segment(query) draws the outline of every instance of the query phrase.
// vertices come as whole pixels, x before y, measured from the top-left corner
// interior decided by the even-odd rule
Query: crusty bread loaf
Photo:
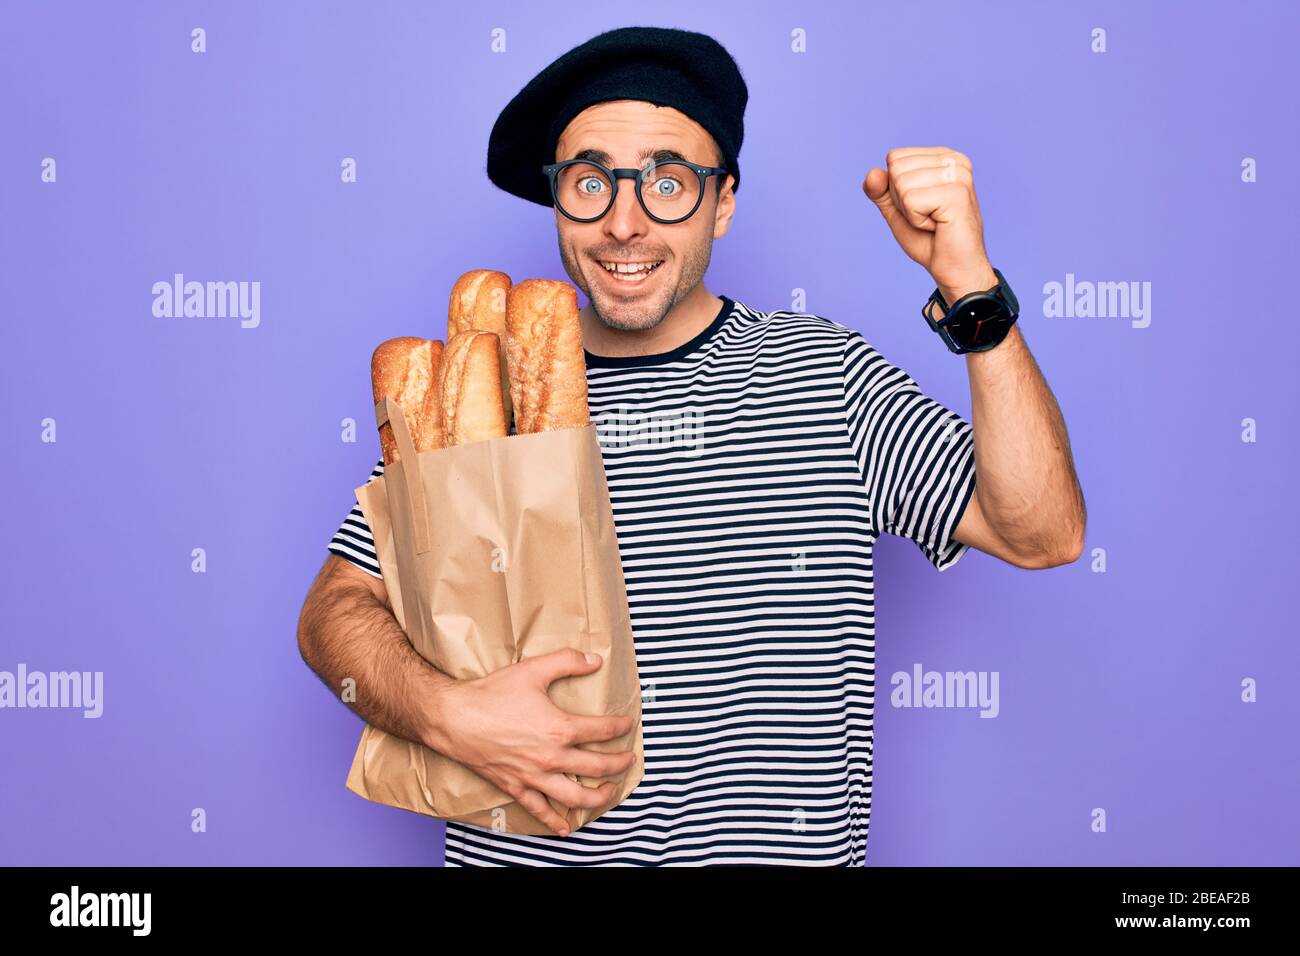
[[[440,402],[443,414],[445,445],[450,446],[504,437],[508,434],[499,374],[500,339],[494,332],[467,330],[458,333],[449,340],[440,367]]]
[[[376,403],[386,396],[396,401],[401,407],[417,453],[444,446],[443,425],[438,386],[439,368],[444,351],[443,342],[415,337],[399,337],[381,343],[373,352],[371,370],[373,398]],[[391,425],[386,423],[379,430],[382,455],[386,466],[400,459]]]
[[[494,332],[501,343],[505,343],[507,331],[506,326],[507,297],[511,282],[510,276],[500,271],[480,269],[466,272],[456,282],[450,296],[447,339],[448,344],[459,333],[472,330]],[[499,348],[499,375],[507,427],[511,421],[512,407],[506,349]]]
[[[576,290],[568,282],[539,279],[527,279],[510,288],[507,299],[507,332],[506,349],[517,434],[522,434],[584,426],[590,423],[587,393],[586,368]]]

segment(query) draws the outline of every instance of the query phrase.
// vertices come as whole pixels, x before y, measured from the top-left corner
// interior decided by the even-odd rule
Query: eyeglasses
[[[701,203],[708,176],[726,174],[727,168],[703,166],[686,161],[673,160],[647,163],[643,168],[608,168],[589,160],[574,159],[541,167],[548,177],[555,206],[566,217],[577,222],[594,222],[603,217],[613,205],[621,178],[635,180],[635,190],[639,204],[652,220],[665,224],[680,223],[693,215]]]

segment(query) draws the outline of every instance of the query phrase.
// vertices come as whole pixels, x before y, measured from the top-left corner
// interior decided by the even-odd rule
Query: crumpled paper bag
[[[401,460],[355,491],[372,534],[393,612],[415,649],[436,668],[458,680],[476,679],[519,660],[570,647],[601,654],[604,663],[595,673],[563,678],[549,685],[549,697],[561,709],[582,715],[635,714],[635,728],[622,738],[580,745],[603,753],[632,749],[637,756],[608,803],[594,809],[566,807],[550,800],[573,831],[623,801],[642,779],[644,762],[640,687],[623,575],[596,426],[520,435],[416,453],[400,404],[386,397],[376,404],[376,423],[391,422]],[[366,799],[435,817],[516,833],[556,835],[500,789],[465,766],[426,747],[366,725],[347,779],[348,788]],[[567,775],[580,784],[593,787],[607,779]]]

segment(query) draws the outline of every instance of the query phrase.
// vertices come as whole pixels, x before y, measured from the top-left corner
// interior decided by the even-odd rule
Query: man
[[[548,66],[506,106],[490,137],[487,174],[500,188],[555,209],[560,255],[569,278],[590,298],[582,313],[591,413],[598,426],[627,588],[644,702],[645,778],[625,801],[569,836],[547,797],[563,805],[598,806],[610,788],[584,789],[564,774],[617,775],[631,765],[631,753],[597,754],[577,744],[621,736],[631,718],[574,716],[552,705],[545,690],[552,680],[597,669],[574,650],[525,660],[476,681],[456,682],[435,670],[412,650],[389,610],[372,539],[359,506],[345,519],[304,608],[299,640],[304,657],[331,687],[355,677],[358,713],[381,728],[450,755],[491,780],[557,833],[523,836],[448,822],[447,865],[863,864],[870,812],[874,685],[873,543],[884,532],[912,539],[938,570],[949,568],[972,546],[1025,569],[1073,562],[1083,548],[1085,512],[1059,411],[1014,322],[1014,299],[985,255],[969,160],[947,148],[894,149],[862,185],[907,254],[926,268],[938,286],[929,314],[945,345],[967,357],[973,425],[930,398],[856,332],[819,316],[757,310],[703,286],[713,241],[727,234],[736,207],[746,86],[730,54],[709,37],[676,29],[628,28],[599,35]]]

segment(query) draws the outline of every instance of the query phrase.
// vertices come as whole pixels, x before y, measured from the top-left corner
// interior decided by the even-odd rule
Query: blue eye
[[[656,198],[666,199],[675,197],[684,191],[684,184],[674,176],[662,174],[651,183]]]

